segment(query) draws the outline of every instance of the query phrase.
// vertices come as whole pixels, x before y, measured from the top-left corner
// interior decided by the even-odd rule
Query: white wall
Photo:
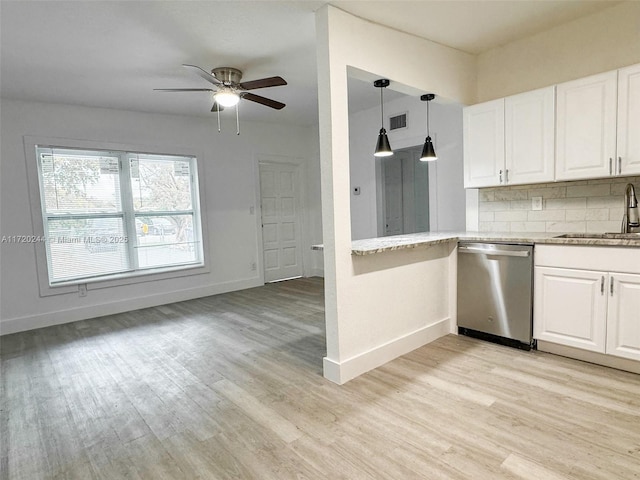
[[[429,174],[435,179],[435,183],[430,180],[430,189],[436,192],[430,192],[431,212],[431,231],[465,231],[465,198],[463,167],[463,152],[462,105],[454,103],[447,104],[433,104],[433,109],[430,105],[431,130],[434,134],[436,153],[439,159],[431,164]]]
[[[455,266],[455,249],[448,245],[412,251],[399,251],[372,255],[367,258],[354,258],[351,254],[351,241],[349,127],[347,92],[347,70],[349,66],[413,87],[423,92],[439,92],[442,96],[463,104],[471,104],[475,99],[475,58],[471,55],[362,20],[329,6],[324,6],[317,12],[319,108],[325,274],[325,313],[327,333],[327,356],[324,363],[326,377],[340,384],[356,376],[449,331],[455,312],[455,288],[452,284],[452,270]]]
[[[632,0],[562,25],[530,37],[504,45],[480,54],[478,58],[478,102],[502,97],[571,80],[633,64],[640,62],[640,1]]]
[[[462,120],[462,106],[451,102],[437,104],[435,100],[430,104],[430,130],[438,157],[438,161],[429,163],[430,203],[430,231],[460,231],[465,229],[465,194],[463,184]],[[376,160],[373,154],[380,124],[380,111],[379,106],[350,114],[349,119],[349,134],[352,239],[372,238],[378,236],[377,194],[376,179]],[[385,103],[385,123],[390,116],[408,112],[408,128],[389,132],[390,145],[395,150],[416,146],[422,148],[426,135],[426,111],[425,102],[421,101],[418,96],[405,96]],[[355,186],[360,186],[361,194],[356,196],[352,193]],[[387,123],[384,127],[389,130]]]
[[[1,100],[1,208],[0,225],[1,235],[33,235],[25,164],[24,135],[125,144],[157,147],[184,147],[203,153],[204,178],[199,179],[205,194],[202,217],[208,226],[209,242],[204,251],[209,253],[210,273],[89,291],[86,297],[80,298],[77,293],[39,297],[34,249],[32,245],[3,243],[0,250],[1,266],[0,314],[2,333],[6,333],[218,293],[262,284],[261,264],[257,272],[251,271],[250,262],[261,261],[261,246],[258,242],[259,210],[257,179],[257,160],[262,155],[300,159],[305,195],[303,251],[306,274],[321,274],[320,259],[312,256],[309,245],[320,242],[318,142],[316,129],[273,124],[241,122],[241,136],[235,135],[235,122],[223,119],[223,132],[218,134],[214,118],[186,117],[71,106]],[[250,206],[256,206],[256,214],[250,215]]]

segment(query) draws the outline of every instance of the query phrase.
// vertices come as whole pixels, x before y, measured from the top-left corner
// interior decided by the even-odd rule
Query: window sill
[[[49,285],[46,292],[41,292],[41,296],[49,296],[72,293],[76,293],[79,289],[81,285],[86,285],[87,290],[96,290],[106,288],[111,288],[141,283],[164,280],[209,273],[209,269],[204,263],[198,264],[182,265],[174,267],[166,267],[146,270],[133,273],[124,273],[86,279],[61,282]]]

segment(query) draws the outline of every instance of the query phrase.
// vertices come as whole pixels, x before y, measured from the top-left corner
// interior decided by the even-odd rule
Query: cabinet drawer
[[[640,273],[640,248],[618,247],[572,246],[542,245],[536,244],[534,258],[535,266],[541,266],[577,269],[608,271],[627,273]]]

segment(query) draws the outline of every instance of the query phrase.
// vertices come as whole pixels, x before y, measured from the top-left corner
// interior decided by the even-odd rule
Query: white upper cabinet
[[[472,188],[554,181],[555,86],[533,91],[464,108],[464,146],[465,188]]]
[[[591,76],[549,87],[471,106],[464,109],[464,188],[476,188],[633,175],[640,174],[640,64]]]
[[[504,99],[496,100],[466,107],[463,114],[463,133],[465,188],[475,188],[499,185],[504,181],[505,158],[504,141]]]
[[[554,150],[555,128],[555,86],[545,88],[505,98],[505,180],[508,185],[549,182],[554,180],[555,154]]]
[[[616,122],[617,100],[617,71],[612,71],[557,85],[556,180],[566,180],[605,177],[614,174],[616,161]]]
[[[619,175],[640,174],[640,64],[625,68],[620,69],[618,73],[618,126],[616,172]]]

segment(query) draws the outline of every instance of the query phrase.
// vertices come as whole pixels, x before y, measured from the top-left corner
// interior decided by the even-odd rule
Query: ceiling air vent
[[[407,115],[408,114],[405,113],[390,117],[389,121],[390,125],[390,131],[407,127]]]

